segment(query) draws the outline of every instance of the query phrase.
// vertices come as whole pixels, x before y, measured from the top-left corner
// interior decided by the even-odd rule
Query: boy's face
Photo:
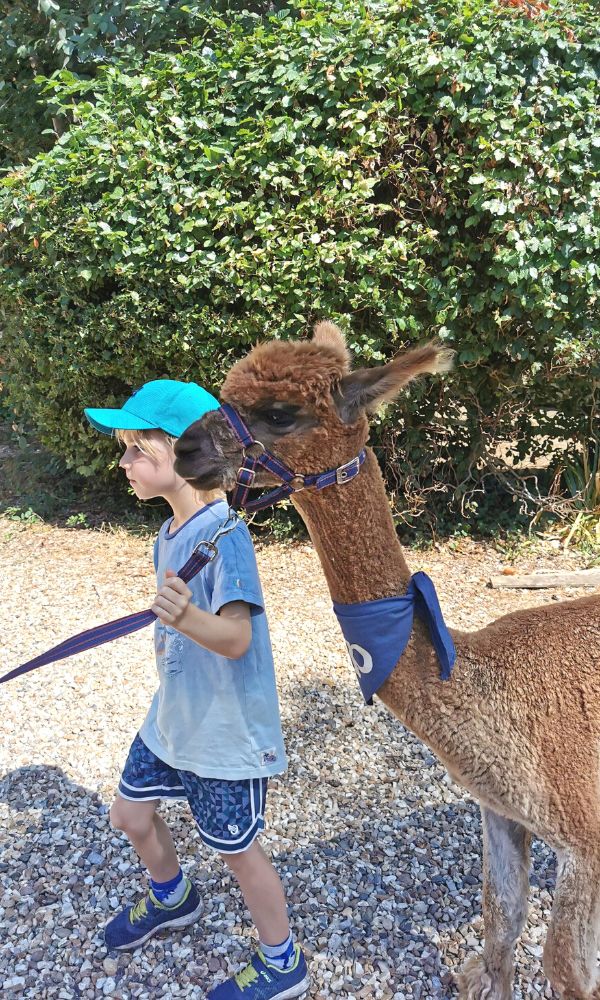
[[[146,500],[158,497],[165,497],[177,491],[184,482],[174,471],[174,452],[165,439],[162,431],[148,431],[144,437],[150,444],[156,456],[145,453],[140,446],[134,443],[127,432],[122,432],[126,447],[118,466],[123,469],[136,495],[141,499]]]

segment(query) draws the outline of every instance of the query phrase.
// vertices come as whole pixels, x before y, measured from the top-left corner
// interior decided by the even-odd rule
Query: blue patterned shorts
[[[239,853],[250,847],[260,830],[264,829],[264,813],[268,782],[267,778],[232,780],[200,777],[190,771],[175,769],[161,760],[148,748],[137,733],[132,744],[121,777],[118,790],[121,797],[131,801],[149,801],[166,798],[173,799],[187,799],[204,843],[222,853]]]

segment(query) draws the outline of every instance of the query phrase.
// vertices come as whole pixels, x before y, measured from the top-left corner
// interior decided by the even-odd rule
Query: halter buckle
[[[360,462],[359,457],[355,457],[354,459],[336,469],[336,483],[341,486],[360,472]]]
[[[253,440],[249,445],[242,447],[242,453],[244,460],[248,455],[249,450],[256,447],[259,449],[259,455],[266,451],[265,447],[261,442],[257,440]]]
[[[238,470],[236,481],[236,485],[245,488],[253,488],[254,480],[256,476],[256,470],[247,468],[243,466]],[[247,482],[242,482],[240,479],[240,473],[242,473],[249,478]]]
[[[295,474],[291,480],[289,484],[293,489],[294,492],[299,492],[305,489],[305,476],[301,474]]]

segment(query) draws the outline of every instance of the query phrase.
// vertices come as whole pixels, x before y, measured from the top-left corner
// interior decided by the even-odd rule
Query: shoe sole
[[[310,977],[307,975],[301,982],[280,993],[276,994],[273,1000],[293,1000],[293,998],[299,998],[305,994],[308,989],[310,982]]]
[[[112,950],[133,950],[141,946],[155,934],[166,928],[182,928],[196,921],[202,912],[203,905],[201,902],[198,907],[192,912],[181,917],[166,921],[151,930],[145,935],[135,941],[121,945],[107,946]],[[290,998],[295,994],[289,994]]]

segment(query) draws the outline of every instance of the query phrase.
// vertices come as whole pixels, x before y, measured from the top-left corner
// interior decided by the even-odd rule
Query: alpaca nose
[[[210,437],[207,431],[203,429],[201,420],[196,420],[187,427],[175,443],[175,453],[180,456],[189,455],[202,450],[203,445]]]
[[[182,436],[175,442],[174,450],[177,457],[189,456],[195,452],[201,450],[200,446],[192,435],[186,430]]]
[[[211,466],[216,456],[216,451],[209,436],[205,434],[199,434],[193,430],[194,424],[192,428],[188,428],[175,444],[175,472],[184,478],[201,474],[206,468]]]

